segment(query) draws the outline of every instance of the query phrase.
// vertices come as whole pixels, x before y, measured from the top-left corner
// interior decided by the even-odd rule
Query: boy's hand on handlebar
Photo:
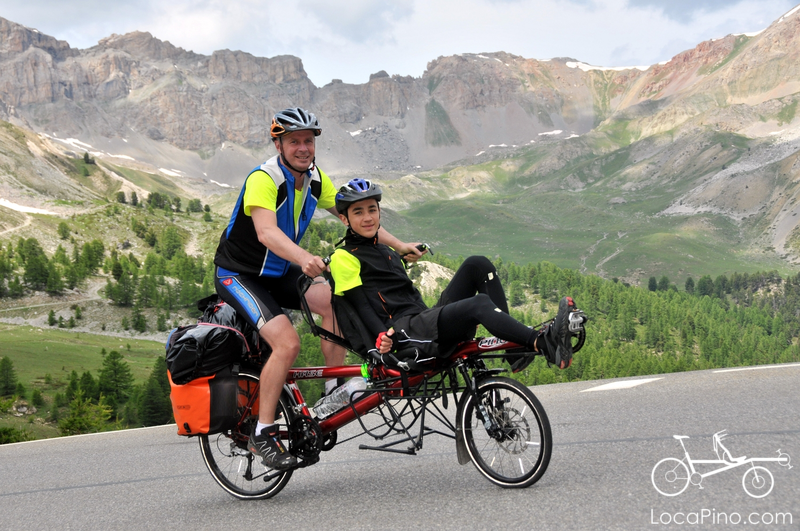
[[[388,331],[380,333],[376,341],[376,347],[381,354],[389,353],[392,349],[394,343],[392,337],[394,335],[394,331],[391,327]]]

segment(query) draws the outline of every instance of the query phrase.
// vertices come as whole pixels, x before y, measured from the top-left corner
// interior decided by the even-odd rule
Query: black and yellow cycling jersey
[[[330,270],[333,278],[336,295],[342,295],[346,292],[360,286],[373,310],[384,324],[389,328],[398,319],[404,315],[417,314],[427,309],[421,297],[406,273],[402,258],[392,248],[377,242],[377,238],[363,238],[349,231],[345,245],[335,251],[331,257]]]

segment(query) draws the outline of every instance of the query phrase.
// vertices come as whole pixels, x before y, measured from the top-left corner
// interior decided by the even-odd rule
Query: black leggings
[[[509,315],[506,297],[494,266],[486,257],[473,256],[466,259],[442,294],[437,305],[443,307],[438,318],[439,346],[443,353],[459,343],[473,338],[478,324],[483,325],[491,334],[508,341],[532,347],[538,332],[517,321]]]

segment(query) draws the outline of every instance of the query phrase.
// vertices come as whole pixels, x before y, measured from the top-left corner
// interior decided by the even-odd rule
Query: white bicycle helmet
[[[312,130],[315,136],[321,135],[321,128],[315,115],[299,107],[285,109],[275,114],[272,120],[270,131],[271,137],[275,139],[279,138],[289,133],[304,130]]]

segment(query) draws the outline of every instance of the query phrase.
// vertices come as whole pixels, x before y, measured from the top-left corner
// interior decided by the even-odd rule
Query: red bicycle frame
[[[290,369],[286,381],[286,386],[304,415],[311,416],[308,407],[295,381],[302,380],[361,377],[362,373],[362,365],[346,365],[335,367],[302,367]],[[367,389],[366,396],[353,402],[351,407],[346,407],[327,418],[319,421],[323,435],[335,431],[382,404],[386,390],[371,393]],[[494,337],[478,338],[462,343],[447,360],[451,365],[461,359],[465,359],[476,354],[522,348],[520,345]],[[401,396],[403,388],[401,372],[383,365],[370,365],[370,377],[380,380],[395,379],[395,381],[387,384],[386,388],[395,389],[396,396]],[[415,386],[425,379],[442,372],[442,368],[437,368],[407,376],[407,386]]]

